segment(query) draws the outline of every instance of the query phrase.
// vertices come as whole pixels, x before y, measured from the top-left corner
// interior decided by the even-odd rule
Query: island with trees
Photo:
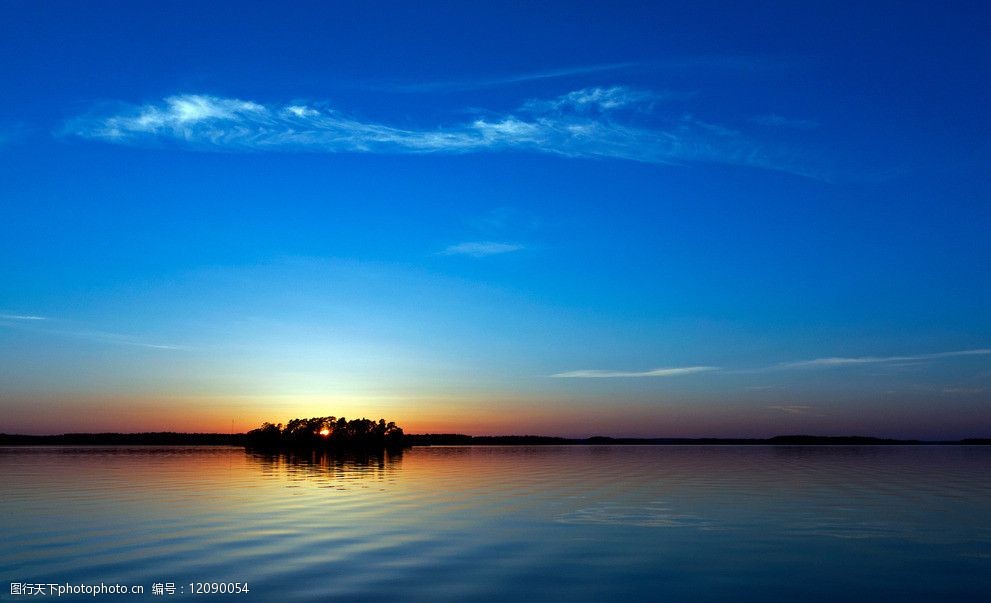
[[[295,418],[284,424],[265,423],[260,427],[246,433],[242,441],[246,447],[272,449],[284,448],[303,449],[322,448],[340,450],[354,449],[367,450],[381,449],[398,450],[405,446],[403,429],[392,422],[386,422],[383,418],[376,421],[365,418],[348,420],[344,417],[325,416],[327,417]]]

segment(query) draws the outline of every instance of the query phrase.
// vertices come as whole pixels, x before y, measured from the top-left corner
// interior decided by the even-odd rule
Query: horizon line
[[[871,440],[880,442],[931,443],[956,443],[972,441],[986,441],[991,444],[991,435],[966,437],[953,439],[935,439],[901,438],[855,434],[834,435],[836,434],[784,433],[766,437],[728,436],[611,436],[598,434],[582,437],[576,437],[530,434],[494,434],[476,435],[453,432],[406,433],[404,438],[423,438],[428,437],[445,438],[496,439],[537,439],[579,443],[593,440],[648,442],[677,441],[736,441],[763,442],[779,439],[846,440]],[[213,432],[145,431],[135,432],[105,432],[70,432],[47,434],[20,434],[0,432],[0,446],[11,445],[2,441],[7,438],[50,439],[82,436],[87,437],[112,436],[193,436],[219,438],[235,438],[246,436],[248,432],[231,433]]]

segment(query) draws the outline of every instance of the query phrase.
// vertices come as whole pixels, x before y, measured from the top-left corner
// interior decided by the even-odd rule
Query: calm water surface
[[[26,600],[10,594],[10,582],[145,585],[145,595],[76,596],[75,600],[153,600],[151,584],[174,582],[180,599],[260,601],[415,600],[436,601],[572,600],[589,601],[991,601],[991,447],[725,447],[419,447],[397,456],[370,459],[252,454],[238,448],[50,447],[0,448],[0,600]],[[190,582],[248,582],[248,595],[193,595],[178,590]]]

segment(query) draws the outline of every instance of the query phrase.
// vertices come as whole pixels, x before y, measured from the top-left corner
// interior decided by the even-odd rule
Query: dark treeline
[[[331,417],[310,419],[295,419],[284,426],[267,423],[260,428],[245,434],[155,432],[141,433],[75,433],[56,435],[34,435],[0,434],[0,446],[31,445],[72,445],[79,446],[102,445],[168,446],[221,445],[244,446],[256,448],[349,448],[369,450],[417,446],[500,445],[700,445],[800,445],[804,446],[835,445],[991,445],[991,438],[972,438],[950,441],[930,441],[887,439],[859,436],[827,436],[787,435],[764,439],[740,438],[616,438],[599,436],[580,439],[530,435],[492,436],[473,436],[461,434],[427,434],[403,435],[402,429],[391,423],[363,419],[348,421]],[[320,433],[325,428],[329,430],[325,436]],[[329,427],[332,419],[334,428]]]
[[[304,419],[296,418],[285,424],[264,423],[260,428],[250,431],[245,435],[244,442],[246,446],[254,448],[287,448],[398,449],[404,447],[404,434],[402,428],[381,418],[377,422],[366,418],[349,420],[330,416]]]
[[[194,433],[162,432],[147,432],[145,433],[72,433],[57,435],[28,435],[0,434],[0,445],[76,445],[80,446],[97,445],[157,445],[161,446],[182,445],[243,445],[244,434]]]
[[[956,441],[925,442],[917,440],[902,440],[855,436],[829,436],[785,435],[765,439],[747,438],[616,438],[600,436],[579,439],[530,435],[518,436],[474,436],[459,434],[421,434],[405,436],[406,443],[411,446],[470,445],[814,445],[906,445],[929,444],[991,444],[991,440],[975,439]]]

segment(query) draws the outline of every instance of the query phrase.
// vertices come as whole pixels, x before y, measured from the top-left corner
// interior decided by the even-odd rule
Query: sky
[[[362,3],[44,2],[2,0],[0,15],[0,432],[41,434],[87,431],[239,431],[300,416],[385,417],[416,433],[759,437],[796,433],[950,439],[991,435],[991,116],[991,8],[980,2],[430,2]]]

